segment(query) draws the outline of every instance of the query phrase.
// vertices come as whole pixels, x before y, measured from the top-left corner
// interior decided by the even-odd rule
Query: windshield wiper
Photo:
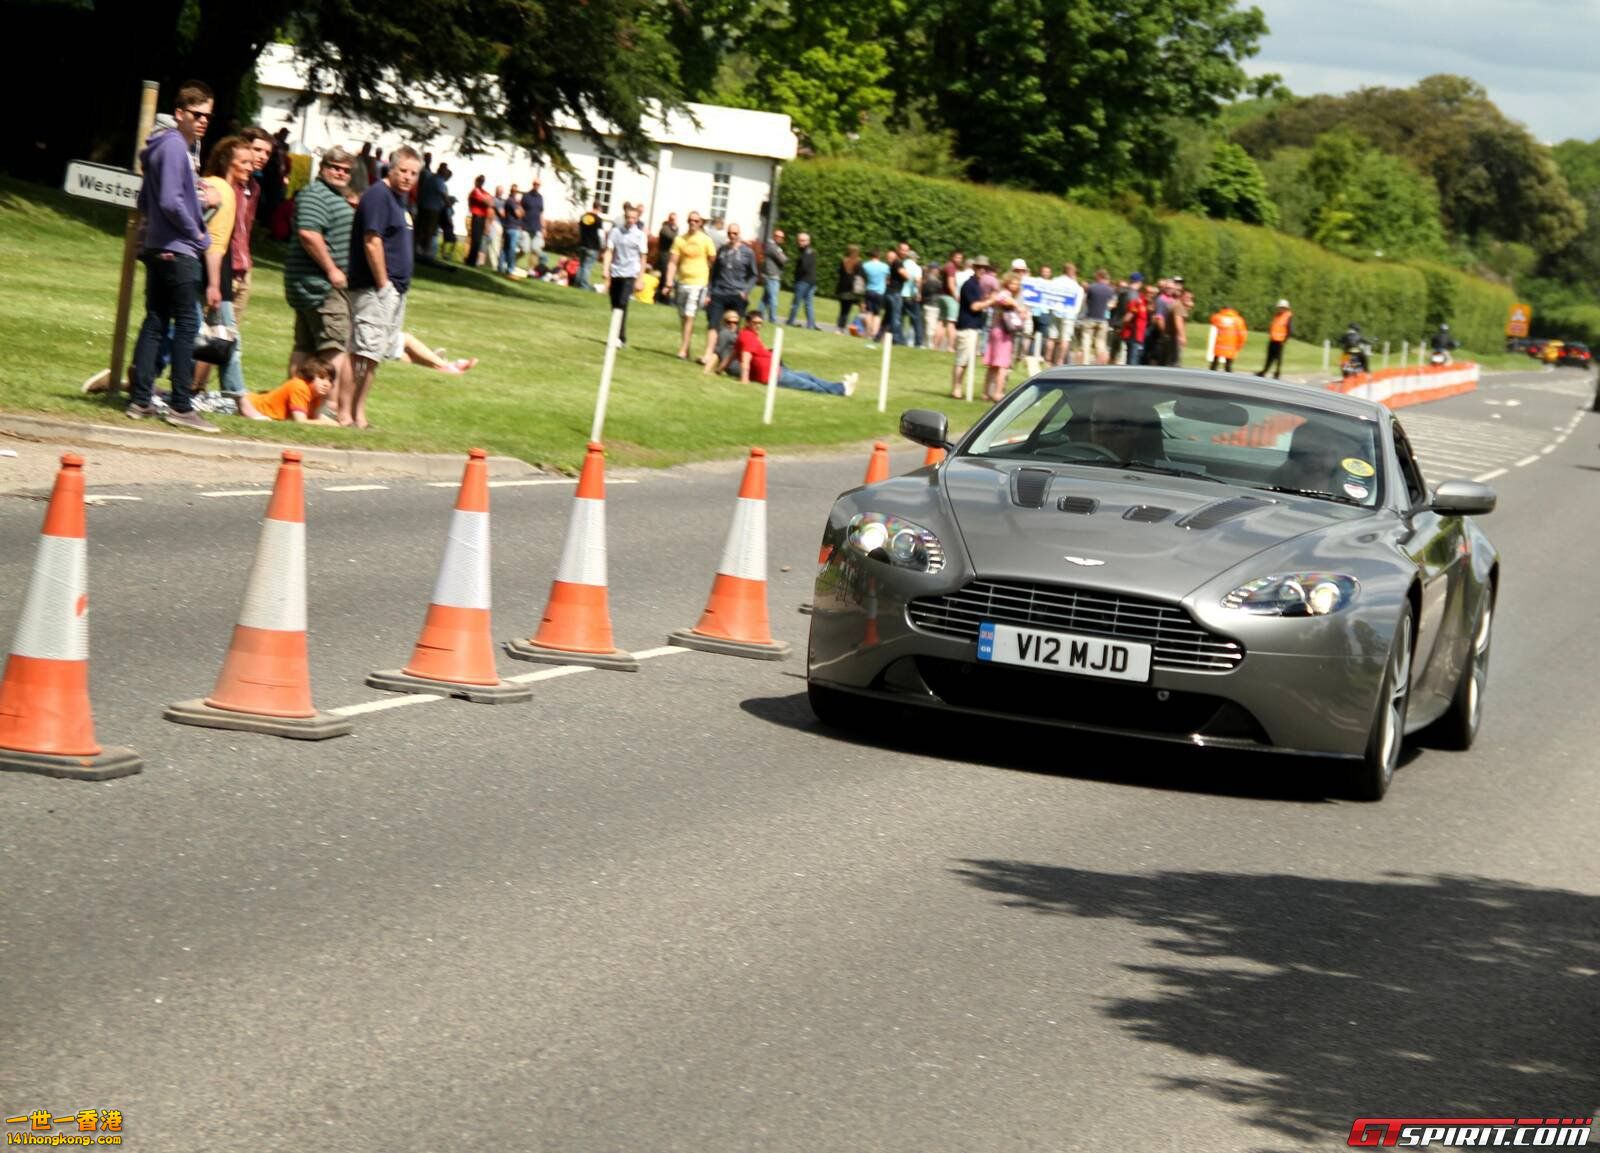
[[[1161,463],[1138,460],[1122,461],[1095,458],[1097,459],[1063,461],[1059,463],[1074,467],[1089,467],[1108,468],[1127,471],[1145,471],[1223,484],[1233,484],[1233,481],[1167,463]]]
[[[1327,491],[1275,485],[1251,486],[1264,488],[1268,491],[1330,500],[1359,507],[1367,507],[1360,502],[1350,497],[1346,494]]]

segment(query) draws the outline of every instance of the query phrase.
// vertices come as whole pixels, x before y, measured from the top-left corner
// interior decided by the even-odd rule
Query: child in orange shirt
[[[334,385],[335,370],[328,360],[319,355],[307,358],[304,365],[304,379],[292,378],[271,392],[242,395],[237,398],[239,414],[250,419],[262,421],[287,420],[338,425],[337,419],[318,414]]]

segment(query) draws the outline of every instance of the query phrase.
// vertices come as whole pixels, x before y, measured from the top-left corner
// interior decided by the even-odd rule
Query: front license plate
[[[1152,650],[1151,645],[1065,633],[1040,631],[984,621],[980,626],[978,649],[979,660],[1101,678],[1143,682],[1149,679]]]

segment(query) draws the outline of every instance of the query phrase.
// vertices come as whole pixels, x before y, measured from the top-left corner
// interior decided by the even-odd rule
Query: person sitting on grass
[[[763,345],[759,334],[762,318],[760,311],[753,309],[746,312],[744,327],[739,333],[736,344],[739,360],[739,378],[741,382],[766,384],[771,366],[771,352]],[[777,386],[781,387],[848,397],[854,393],[858,373],[846,374],[842,382],[825,381],[809,373],[789,368],[779,364]]]
[[[713,353],[703,361],[705,375],[731,373],[737,375],[738,349],[740,331],[738,311],[729,309],[723,313],[718,328]]]
[[[292,378],[274,390],[264,393],[242,394],[236,398],[239,414],[249,419],[258,421],[287,420],[302,423],[339,424],[338,420],[326,415],[315,415],[334,389],[335,368],[327,358],[319,354],[306,357],[303,367],[303,377]]]
[[[451,374],[462,374],[478,363],[477,358],[460,358],[447,361],[442,355],[442,349],[436,350],[430,348],[408,331],[398,334],[395,348],[390,351],[389,360],[401,360]]]

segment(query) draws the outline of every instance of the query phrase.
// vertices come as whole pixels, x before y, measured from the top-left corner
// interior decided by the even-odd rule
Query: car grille
[[[911,625],[926,632],[976,641],[982,621],[1049,630],[1084,633],[1152,644],[1153,667],[1173,671],[1228,671],[1238,666],[1244,655],[1241,644],[1200,627],[1181,606],[1154,600],[1047,584],[978,580],[953,593],[914,599],[907,608]]]

